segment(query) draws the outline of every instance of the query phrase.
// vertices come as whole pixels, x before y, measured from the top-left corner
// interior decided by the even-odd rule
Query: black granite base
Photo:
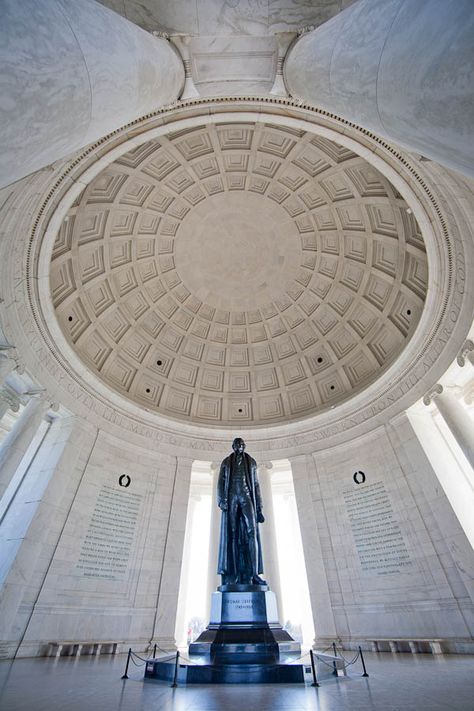
[[[292,654],[296,656],[300,653],[300,645],[292,639],[290,635],[278,625],[255,626],[233,625],[210,625],[189,647],[189,656],[204,655],[213,663],[220,664],[277,664],[282,656]]]
[[[275,595],[265,586],[231,584],[221,586],[212,597],[210,624],[189,647],[189,660],[181,659],[177,669],[177,683],[304,683],[304,665],[296,663],[301,653],[301,646],[279,625]],[[145,677],[172,681],[175,673],[174,661],[151,660],[146,666]]]
[[[193,658],[193,663],[185,662],[178,665],[177,684],[218,684],[281,683],[304,683],[304,668],[302,664],[281,663],[271,664],[211,664],[204,658]],[[174,662],[161,662],[157,660],[151,660],[146,663],[145,678],[171,682],[174,680],[175,666]]]

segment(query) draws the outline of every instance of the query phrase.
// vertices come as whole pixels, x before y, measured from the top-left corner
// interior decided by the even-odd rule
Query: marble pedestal
[[[221,664],[251,663],[266,664],[278,663],[282,657],[289,655],[297,656],[300,652],[300,646],[281,626],[278,620],[275,594],[264,586],[236,585],[234,586],[222,586],[219,591],[212,594],[211,619],[207,629],[189,647],[189,655],[206,655],[211,661]]]
[[[275,595],[267,586],[247,585],[225,585],[212,595],[210,623],[197,639],[189,645],[190,664],[178,664],[177,681],[196,683],[304,683],[304,668],[297,660],[301,653],[300,645],[283,629],[278,620]],[[148,662],[145,676],[170,680],[172,673],[172,664],[155,661]]]

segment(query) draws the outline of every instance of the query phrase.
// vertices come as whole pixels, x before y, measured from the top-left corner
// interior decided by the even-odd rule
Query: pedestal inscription
[[[278,620],[275,594],[271,591],[264,592],[250,592],[246,593],[232,592],[216,592],[212,594],[211,609],[211,617],[210,624],[278,624]]]
[[[401,572],[411,565],[410,557],[388,494],[383,482],[376,482],[372,484],[361,485],[354,489],[348,490],[343,493],[351,527],[360,563],[363,571],[378,575],[384,575]]]

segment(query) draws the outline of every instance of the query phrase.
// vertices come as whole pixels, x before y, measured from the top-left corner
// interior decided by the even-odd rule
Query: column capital
[[[18,412],[20,407],[21,402],[20,398],[12,389],[7,386],[2,386],[4,387],[0,387],[0,400],[7,404],[9,409],[10,409],[14,412]]]
[[[317,29],[317,25],[307,25],[297,29],[297,36],[300,37],[303,35],[307,34]]]
[[[270,94],[280,96],[288,96],[288,92],[284,80],[283,71],[284,61],[290,45],[297,36],[297,32],[279,32],[274,35],[277,41],[278,50],[277,55],[277,64],[275,77],[273,85],[270,91]]]
[[[31,389],[21,395],[28,397],[27,405],[31,402],[37,402],[39,407],[44,411],[45,415],[50,411],[53,413],[53,417],[57,416],[60,408],[59,403],[54,400],[45,388],[39,388],[35,389]]]
[[[273,463],[270,461],[264,461],[257,464],[257,469],[260,470],[265,470],[270,471],[273,467]]]
[[[13,346],[0,345],[0,382],[4,383],[7,377],[16,369],[18,370],[18,363],[15,357],[14,350]]]
[[[188,34],[181,34],[173,34],[166,37],[176,49],[179,56],[182,60],[185,74],[185,81],[181,95],[180,100],[197,97],[199,93],[193,79],[191,65],[190,43],[192,39],[192,36]],[[158,34],[152,33],[156,36]]]
[[[463,345],[457,357],[457,362],[460,367],[464,367],[467,360],[474,364],[474,342],[468,338]]]
[[[168,40],[170,39],[170,34],[165,31],[154,30],[151,33],[153,36],[159,39],[163,39]]]
[[[438,384],[434,385],[423,398],[423,402],[425,406],[429,406],[434,399],[439,396],[445,391],[442,385],[438,383]]]

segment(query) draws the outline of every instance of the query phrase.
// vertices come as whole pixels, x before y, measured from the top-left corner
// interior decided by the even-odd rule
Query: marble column
[[[474,73],[474,54],[471,49],[474,30],[473,0],[359,0],[313,31],[303,34],[290,50],[284,63],[284,79],[290,95],[340,116],[411,150],[474,177],[474,107],[471,78]]]
[[[337,636],[328,583],[320,539],[316,507],[312,497],[312,479],[317,480],[317,473],[314,469],[314,463],[310,455],[298,455],[289,458],[291,468],[302,541],[315,633],[315,645],[320,646],[332,642]]]
[[[32,657],[41,653],[47,632],[42,638],[37,631],[31,633],[33,639],[29,641],[28,627],[37,602],[39,619],[44,620],[44,609],[39,598],[49,572],[52,560],[97,438],[97,430],[82,418],[68,415],[54,419],[44,441],[40,452],[33,463],[33,477],[36,483],[31,482],[35,495],[31,497],[34,511],[33,517],[21,539],[19,548],[0,597],[0,636],[5,656]],[[53,576],[51,587],[59,586],[57,576]],[[33,621],[32,628],[37,626]]]
[[[155,37],[94,0],[3,0],[0,30],[0,62],[3,71],[0,80],[0,122],[2,129],[0,140],[0,187],[13,182],[64,157],[128,123],[177,99],[184,82],[184,71],[182,61],[166,39]]]
[[[211,596],[216,590],[221,583],[221,577],[216,573],[217,568],[220,528],[221,512],[217,505],[217,482],[220,465],[216,462],[212,462],[210,471],[211,483],[211,516],[209,546],[208,574],[207,585],[206,614],[206,621],[208,621],[210,616]]]
[[[470,464],[474,469],[474,424],[468,413],[451,392],[447,388],[437,384],[424,396],[423,403],[428,407],[432,402],[435,404]]]
[[[259,526],[262,545],[264,572],[263,576],[267,581],[271,590],[275,593],[277,599],[280,615],[282,610],[282,597],[276,533],[276,526],[274,513],[273,498],[271,480],[271,471],[273,466],[271,462],[262,462],[258,464],[258,476],[261,492],[263,511],[265,522]]]
[[[189,499],[192,459],[183,457],[176,457],[176,470],[173,476],[173,485],[170,506],[170,511],[166,535],[161,578],[158,593],[157,608],[152,639],[149,644],[151,649],[155,643],[162,649],[172,651],[176,649],[175,633],[179,591],[188,504]]]
[[[175,633],[177,645],[179,646],[187,644],[186,625],[186,605],[188,593],[190,564],[191,544],[196,505],[201,499],[201,495],[191,493],[189,497],[183,550],[180,581],[179,586],[179,597],[177,614],[176,619],[176,629]]]
[[[32,397],[19,418],[0,446],[0,498],[1,498],[29,447],[37,431],[39,426],[47,411],[51,406],[51,401],[44,397]]]

